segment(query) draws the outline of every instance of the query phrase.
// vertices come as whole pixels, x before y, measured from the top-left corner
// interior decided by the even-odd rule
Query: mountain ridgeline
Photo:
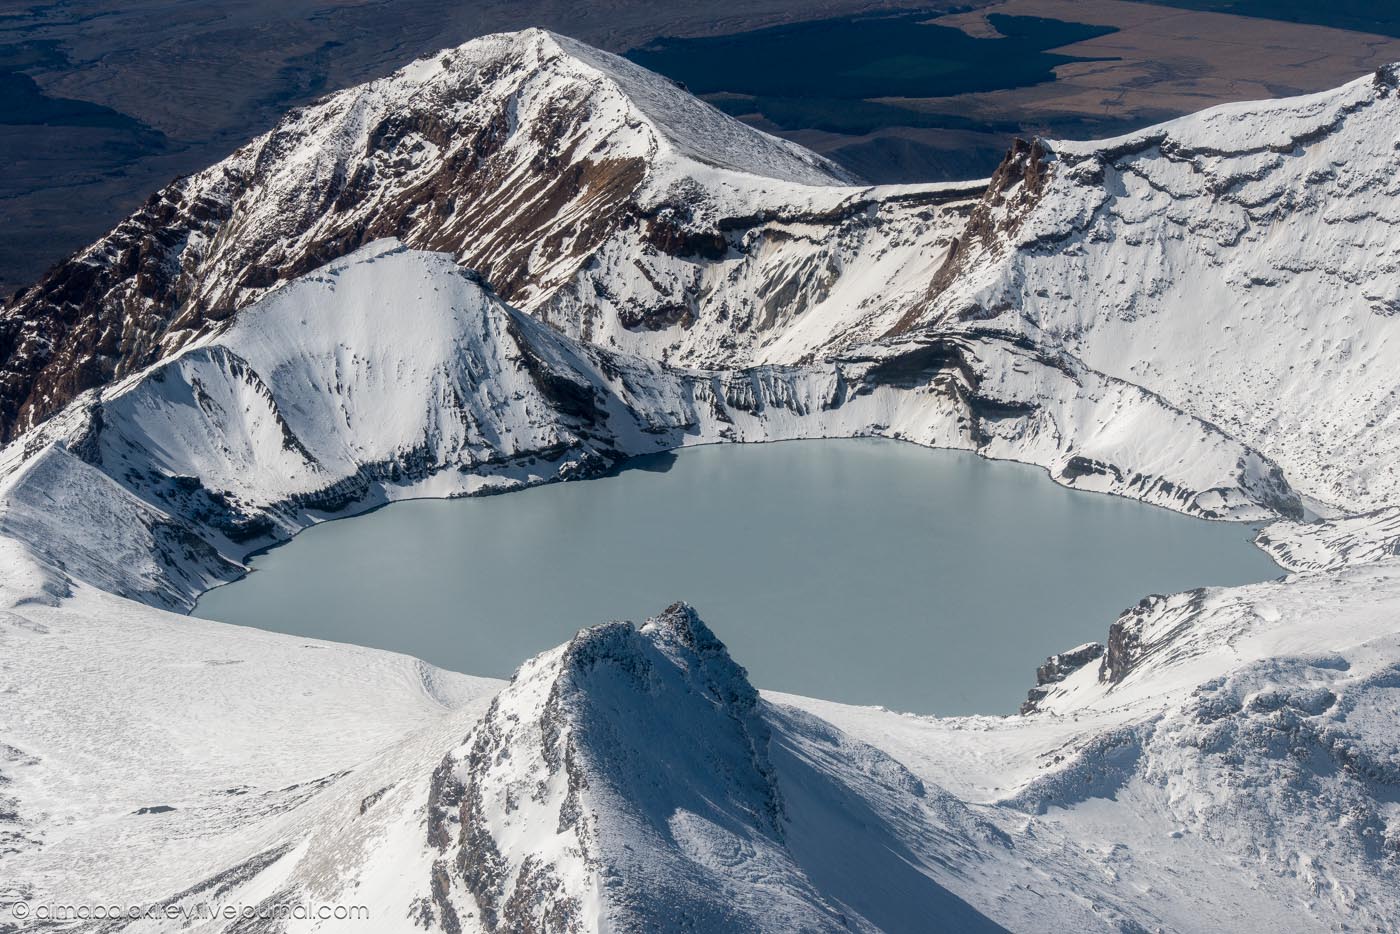
[[[483,38],[289,114],[276,128],[214,167],[171,184],[108,235],[11,300],[0,318],[0,437],[11,441],[87,390],[104,387],[222,329],[246,307],[287,282],[383,237],[452,256],[508,303],[576,341],[670,366],[735,371],[761,365],[808,366],[902,342],[906,380],[951,347],[1016,347],[1064,373],[1092,372],[1229,436],[1271,463],[1269,511],[1299,515],[1295,492],[1341,509],[1376,508],[1400,482],[1380,466],[1394,453],[1396,398],[1371,360],[1392,338],[1397,289],[1396,249],[1374,235],[1400,213],[1384,126],[1397,105],[1393,71],[1295,101],[1231,105],[1100,144],[1016,141],[992,180],[962,185],[866,187],[815,155],[740,124],[630,62],[541,30]],[[1132,486],[1134,466],[1086,454],[1068,441],[1056,474]],[[1207,347],[1198,338],[1214,308],[1246,309]],[[1337,443],[1353,449],[1363,468],[1344,481],[1323,454]],[[1314,353],[1308,379],[1298,370],[1297,347],[1337,348],[1347,353]],[[1349,324],[1358,314],[1372,323],[1360,348]],[[1304,405],[1317,383],[1327,386],[1328,406]]]
[[[794,146],[746,128],[626,61],[540,31],[482,39],[289,114],[278,126],[216,166],[172,183],[104,238],[10,301],[3,316],[0,433],[5,438],[51,415],[78,393],[139,369],[211,330],[266,291],[375,240],[395,236],[411,246],[450,253],[482,274],[502,297],[527,307],[559,290],[619,230],[637,227],[645,240],[675,252],[710,251],[721,207],[708,202],[698,173],[741,175],[754,167],[790,184],[832,185],[852,181],[837,167]]]

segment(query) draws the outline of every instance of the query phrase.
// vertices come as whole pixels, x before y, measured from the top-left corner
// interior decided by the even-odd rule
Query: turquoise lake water
[[[254,560],[248,578],[205,594],[194,615],[284,632],[395,650],[462,672],[506,677],[527,657],[560,643],[581,627],[616,618],[639,620],[680,599],[692,603],[761,688],[925,713],[1012,713],[1020,704],[1045,656],[1104,636],[1118,613],[1147,594],[1271,579],[1283,572],[1250,543],[1252,527],[1190,518],[1132,501],[1060,488],[1041,469],[890,441],[863,439],[710,446],[643,460],[613,476],[482,498],[401,502],[353,519],[322,524]]]

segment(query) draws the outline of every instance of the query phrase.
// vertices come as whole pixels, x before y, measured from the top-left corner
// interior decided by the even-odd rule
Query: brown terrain
[[[48,97],[95,102],[138,121],[144,130],[58,123],[36,126],[5,119],[4,100],[0,104],[0,297],[34,281],[51,265],[98,238],[170,180],[213,164],[273,125],[284,112],[329,92],[387,74],[416,58],[488,33],[541,25],[609,50],[623,51],[660,34],[689,36],[738,32],[795,20],[929,5],[909,0],[754,0],[740,5],[683,3],[676,0],[590,0],[576,3],[536,0],[55,0],[47,4],[0,9],[0,76],[14,70],[31,76]]]
[[[1057,80],[1033,87],[920,100],[897,99],[887,101],[910,109],[965,116],[987,124],[1017,123],[1022,134],[1088,139],[1112,135],[1226,102],[1288,96],[1331,88],[1400,59],[1400,39],[1339,29],[1116,0],[1003,0],[939,19],[977,37],[996,37],[987,14],[1031,16],[1115,27],[1114,33],[1054,50],[1067,55],[1118,60],[1071,63],[1056,69]],[[887,154],[917,146],[924,164],[987,173],[1007,147],[1005,131],[890,127],[859,138],[807,130],[784,134],[815,150],[871,173],[850,154],[863,148]]]
[[[965,113],[1004,116],[1018,111],[1028,123],[1061,115],[1122,118],[1179,115],[1228,101],[1288,96],[1334,87],[1400,58],[1400,39],[1321,27],[1215,13],[1205,13],[1119,0],[1004,0],[976,12],[946,17],[941,21],[975,35],[990,30],[987,13],[1042,17],[1115,27],[1119,31],[1056,50],[1081,57],[1117,58],[1121,61],[1069,64],[1058,69],[1056,82],[1010,92],[995,92],[927,102],[931,105],[953,105]]]

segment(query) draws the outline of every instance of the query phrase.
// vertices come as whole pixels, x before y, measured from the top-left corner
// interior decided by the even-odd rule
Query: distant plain
[[[1295,0],[1169,0],[1170,5],[1101,0],[975,0],[955,8],[900,0],[753,0],[740,6],[633,0],[575,3],[499,0],[212,0],[56,0],[0,12],[0,295],[29,284],[53,263],[98,237],[169,180],[210,164],[269,127],[288,109],[330,91],[385,74],[411,59],[488,32],[542,25],[621,53],[685,39],[740,35],[760,29],[894,13],[903,27],[963,48],[945,67],[929,67],[938,55],[916,49],[914,69],[884,73],[906,85],[874,97],[832,96],[830,82],[773,96],[761,107],[748,106],[760,96],[733,75],[707,75],[714,102],[756,124],[823,152],[876,182],[968,178],[990,173],[1013,133],[1087,137],[1111,134],[1221,102],[1326,89],[1400,56],[1400,13],[1357,0],[1318,5]],[[1049,20],[1040,36],[1007,37],[1000,31],[1028,19]],[[1025,60],[1008,56],[1004,37],[1025,43]],[[968,67],[992,83],[967,84]],[[820,67],[800,69],[809,83]]]

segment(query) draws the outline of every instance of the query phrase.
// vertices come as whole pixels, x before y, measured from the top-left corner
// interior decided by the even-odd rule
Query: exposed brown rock
[[[398,237],[412,247],[450,252],[481,273],[506,300],[520,299],[527,290],[558,286],[532,271],[531,263],[560,270],[561,277],[636,213],[632,198],[646,173],[644,161],[577,151],[580,129],[591,117],[589,96],[581,88],[527,128],[515,127],[506,101],[491,117],[452,121],[449,101],[426,103],[395,112],[369,130],[364,151],[351,153],[319,189],[299,191],[272,225],[250,222],[284,156],[311,131],[294,111],[271,133],[213,169],[172,183],[92,248],[66,261],[0,309],[0,444],[53,414],[78,394],[138,370],[206,333],[265,291],[383,237]],[[550,140],[521,183],[515,152],[504,145],[514,132]],[[428,144],[444,150],[431,159]],[[555,152],[556,141],[574,141]]]
[[[1039,202],[1051,174],[1052,153],[1041,139],[1027,140],[1017,137],[992,176],[980,198],[970,212],[961,234],[954,238],[942,262],[920,300],[916,300],[889,332],[890,336],[905,334],[926,323],[925,319],[937,300],[960,276],[970,261],[984,254],[995,254],[1003,250],[1010,237]]]

